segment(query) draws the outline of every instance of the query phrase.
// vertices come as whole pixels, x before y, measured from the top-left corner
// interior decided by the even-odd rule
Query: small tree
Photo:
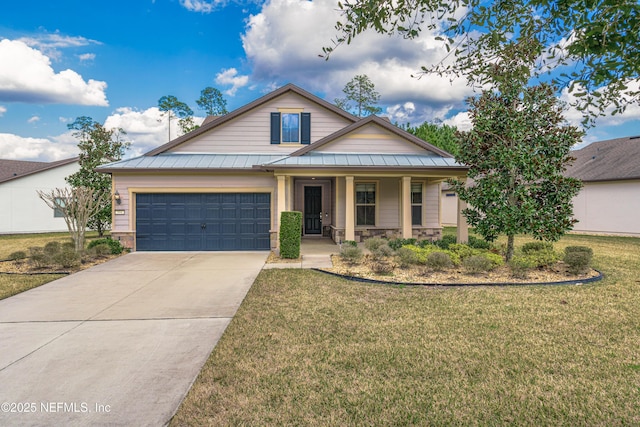
[[[38,196],[51,208],[61,212],[75,245],[75,252],[80,253],[84,252],[85,233],[89,219],[100,209],[101,203],[110,196],[106,194],[97,195],[95,191],[91,188],[85,187],[78,187],[73,189],[63,188],[57,188],[48,192],[37,190]]]
[[[201,91],[201,95],[196,101],[199,108],[207,113],[207,115],[223,115],[228,113],[226,106],[227,102],[224,98],[222,94],[218,89],[211,87],[207,87]]]
[[[468,177],[475,181],[469,188],[463,181],[450,180],[460,199],[470,204],[463,212],[469,224],[488,241],[494,241],[500,233],[508,236],[506,259],[510,261],[514,251],[514,235],[522,233],[529,234],[540,240],[556,241],[576,223],[572,218],[572,199],[579,191],[581,184],[579,180],[562,176],[573,159],[570,155],[571,146],[581,141],[582,133],[575,127],[567,125],[562,115],[563,108],[554,94],[553,88],[544,83],[529,88],[530,66],[539,52],[536,46],[514,43],[499,61],[491,66],[493,89],[483,91],[481,96],[469,100],[473,130],[459,134],[459,153],[455,160],[469,166]]]
[[[171,140],[171,134],[170,130],[171,126],[171,122],[174,118],[178,118],[178,125],[182,132],[186,133],[197,128],[193,120],[193,111],[186,103],[179,101],[174,95],[168,95],[160,98],[158,102],[158,107],[168,119],[168,130],[169,140]]]
[[[380,113],[382,109],[376,106],[380,98],[379,93],[375,90],[375,86],[368,76],[364,75],[356,75],[351,81],[346,84],[343,90],[345,94],[345,98],[336,98],[335,103],[338,107],[350,112],[359,117]]]
[[[415,136],[450,153],[455,156],[458,152],[458,144],[456,138],[457,127],[453,126],[425,122],[418,126],[414,127],[407,125],[403,129]]]
[[[73,188],[84,187],[93,188],[94,196],[102,201],[99,210],[89,218],[88,227],[98,231],[99,236],[103,236],[105,230],[109,228],[111,221],[111,200],[109,196],[111,192],[111,177],[106,174],[96,172],[94,168],[109,162],[120,160],[131,143],[123,141],[122,137],[126,133],[121,129],[106,129],[101,124],[86,116],[80,116],[67,128],[76,131],[72,134],[80,140],[78,146],[80,150],[79,160],[80,170],[65,179]]]

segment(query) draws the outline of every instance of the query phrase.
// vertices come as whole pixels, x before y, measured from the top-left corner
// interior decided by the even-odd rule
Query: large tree
[[[366,115],[378,114],[383,110],[376,106],[380,98],[379,94],[375,89],[374,83],[365,75],[356,75],[351,81],[347,83],[343,89],[345,96],[344,98],[335,98],[335,104],[339,107],[346,111],[350,112],[359,117]]]
[[[211,87],[207,87],[201,91],[201,95],[196,101],[199,108],[207,113],[207,115],[223,115],[228,113],[226,106],[227,106],[227,102],[224,98],[223,94],[216,88]]]
[[[457,127],[448,125],[425,122],[418,126],[412,126],[409,124],[400,127],[417,137],[450,153],[455,156],[457,155],[459,150],[456,138]]]
[[[172,95],[168,95],[160,98],[158,102],[158,107],[168,119],[168,129],[169,141],[171,138],[171,121],[177,118],[179,127],[182,132],[185,133],[189,132],[197,128],[193,120],[193,110],[185,103],[178,100],[178,98]]]
[[[407,38],[417,38],[424,29],[438,33],[448,53],[438,64],[425,64],[422,72],[450,73],[467,76],[471,83],[480,87],[490,79],[489,66],[499,58],[508,41],[534,39],[540,48],[539,55],[532,69],[534,76],[542,77],[546,75],[557,91],[568,88],[575,94],[575,106],[585,111],[585,122],[604,112],[608,106],[613,105],[613,114],[621,112],[630,103],[637,103],[640,97],[638,87],[640,72],[640,6],[637,0],[452,0],[448,1],[432,0],[399,1],[393,0],[348,0],[338,3],[344,17],[335,25],[338,33],[332,45],[323,49],[327,57],[339,45],[350,42],[361,33],[368,29],[387,34],[397,33]]]
[[[450,181],[459,197],[470,205],[463,212],[469,224],[488,241],[492,241],[502,234],[508,237],[506,258],[510,260],[514,251],[514,235],[523,233],[532,235],[536,239],[556,241],[574,225],[572,200],[581,189],[581,181],[562,175],[573,159],[570,155],[570,148],[581,140],[583,133],[575,127],[567,125],[563,117],[563,106],[558,100],[549,84],[528,85],[531,65],[536,58],[536,49],[525,44],[511,43],[506,45],[501,58],[490,66],[488,73],[492,78],[492,85],[479,96],[469,100],[469,112],[473,127],[471,131],[458,133],[459,152],[455,160],[469,166],[468,177],[472,179],[472,184],[456,180]]]
[[[78,146],[80,150],[79,159],[80,169],[75,173],[67,177],[66,181],[74,188],[88,188],[93,190],[92,194],[98,201],[98,210],[89,217],[87,225],[91,229],[97,230],[101,237],[111,224],[111,202],[110,198],[111,190],[111,177],[107,174],[95,172],[95,168],[106,163],[120,160],[130,143],[123,140],[125,133],[122,129],[107,129],[101,124],[86,116],[80,116],[67,127],[74,131],[73,135],[79,140]]]

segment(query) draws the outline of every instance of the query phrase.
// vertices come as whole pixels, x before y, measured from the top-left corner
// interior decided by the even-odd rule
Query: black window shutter
[[[280,131],[281,127],[280,125],[281,117],[279,112],[271,112],[271,144],[280,144]]]
[[[301,115],[301,144],[310,144],[311,134],[310,136],[311,118],[311,113],[306,113],[302,112]]]

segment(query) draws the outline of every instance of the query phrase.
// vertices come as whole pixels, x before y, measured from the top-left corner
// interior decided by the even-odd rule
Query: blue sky
[[[49,161],[70,157],[77,153],[76,140],[68,133],[67,124],[83,114],[111,126],[123,127],[133,143],[130,155],[141,154],[167,141],[167,128],[157,109],[157,100],[164,95],[174,95],[191,106],[198,117],[204,116],[195,103],[203,87],[214,86],[224,93],[230,111],[286,83],[294,83],[330,101],[342,95],[341,89],[355,74],[368,74],[380,93],[383,112],[395,122],[418,124],[426,120],[439,120],[462,127],[468,126],[463,99],[472,94],[462,78],[453,82],[434,76],[426,76],[419,80],[411,77],[420,67],[437,61],[445,55],[443,49],[435,40],[436,34],[424,33],[420,40],[408,40],[369,33],[362,34],[353,45],[342,47],[326,62],[318,56],[334,34],[333,25],[338,18],[336,1],[273,0],[268,2],[237,2],[222,0],[113,0],[105,2],[63,0],[55,2],[54,1],[6,2],[0,15],[0,158]],[[603,119],[587,133],[586,142],[639,134],[640,107],[632,106],[623,116]],[[578,121],[579,115],[569,110],[568,118]]]

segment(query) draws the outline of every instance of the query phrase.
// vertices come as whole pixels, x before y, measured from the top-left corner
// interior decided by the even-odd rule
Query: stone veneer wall
[[[132,249],[134,248],[135,240],[135,232],[119,232],[111,231],[111,238],[114,240],[118,240],[125,248]]]
[[[370,229],[355,229],[355,242],[361,242],[372,237],[380,237],[390,239],[402,238],[402,232],[401,228],[374,228]],[[442,239],[442,228],[413,228],[413,238],[420,240],[428,240],[433,241]],[[334,242],[339,243],[345,240],[345,229],[338,228],[331,226],[331,237]]]

